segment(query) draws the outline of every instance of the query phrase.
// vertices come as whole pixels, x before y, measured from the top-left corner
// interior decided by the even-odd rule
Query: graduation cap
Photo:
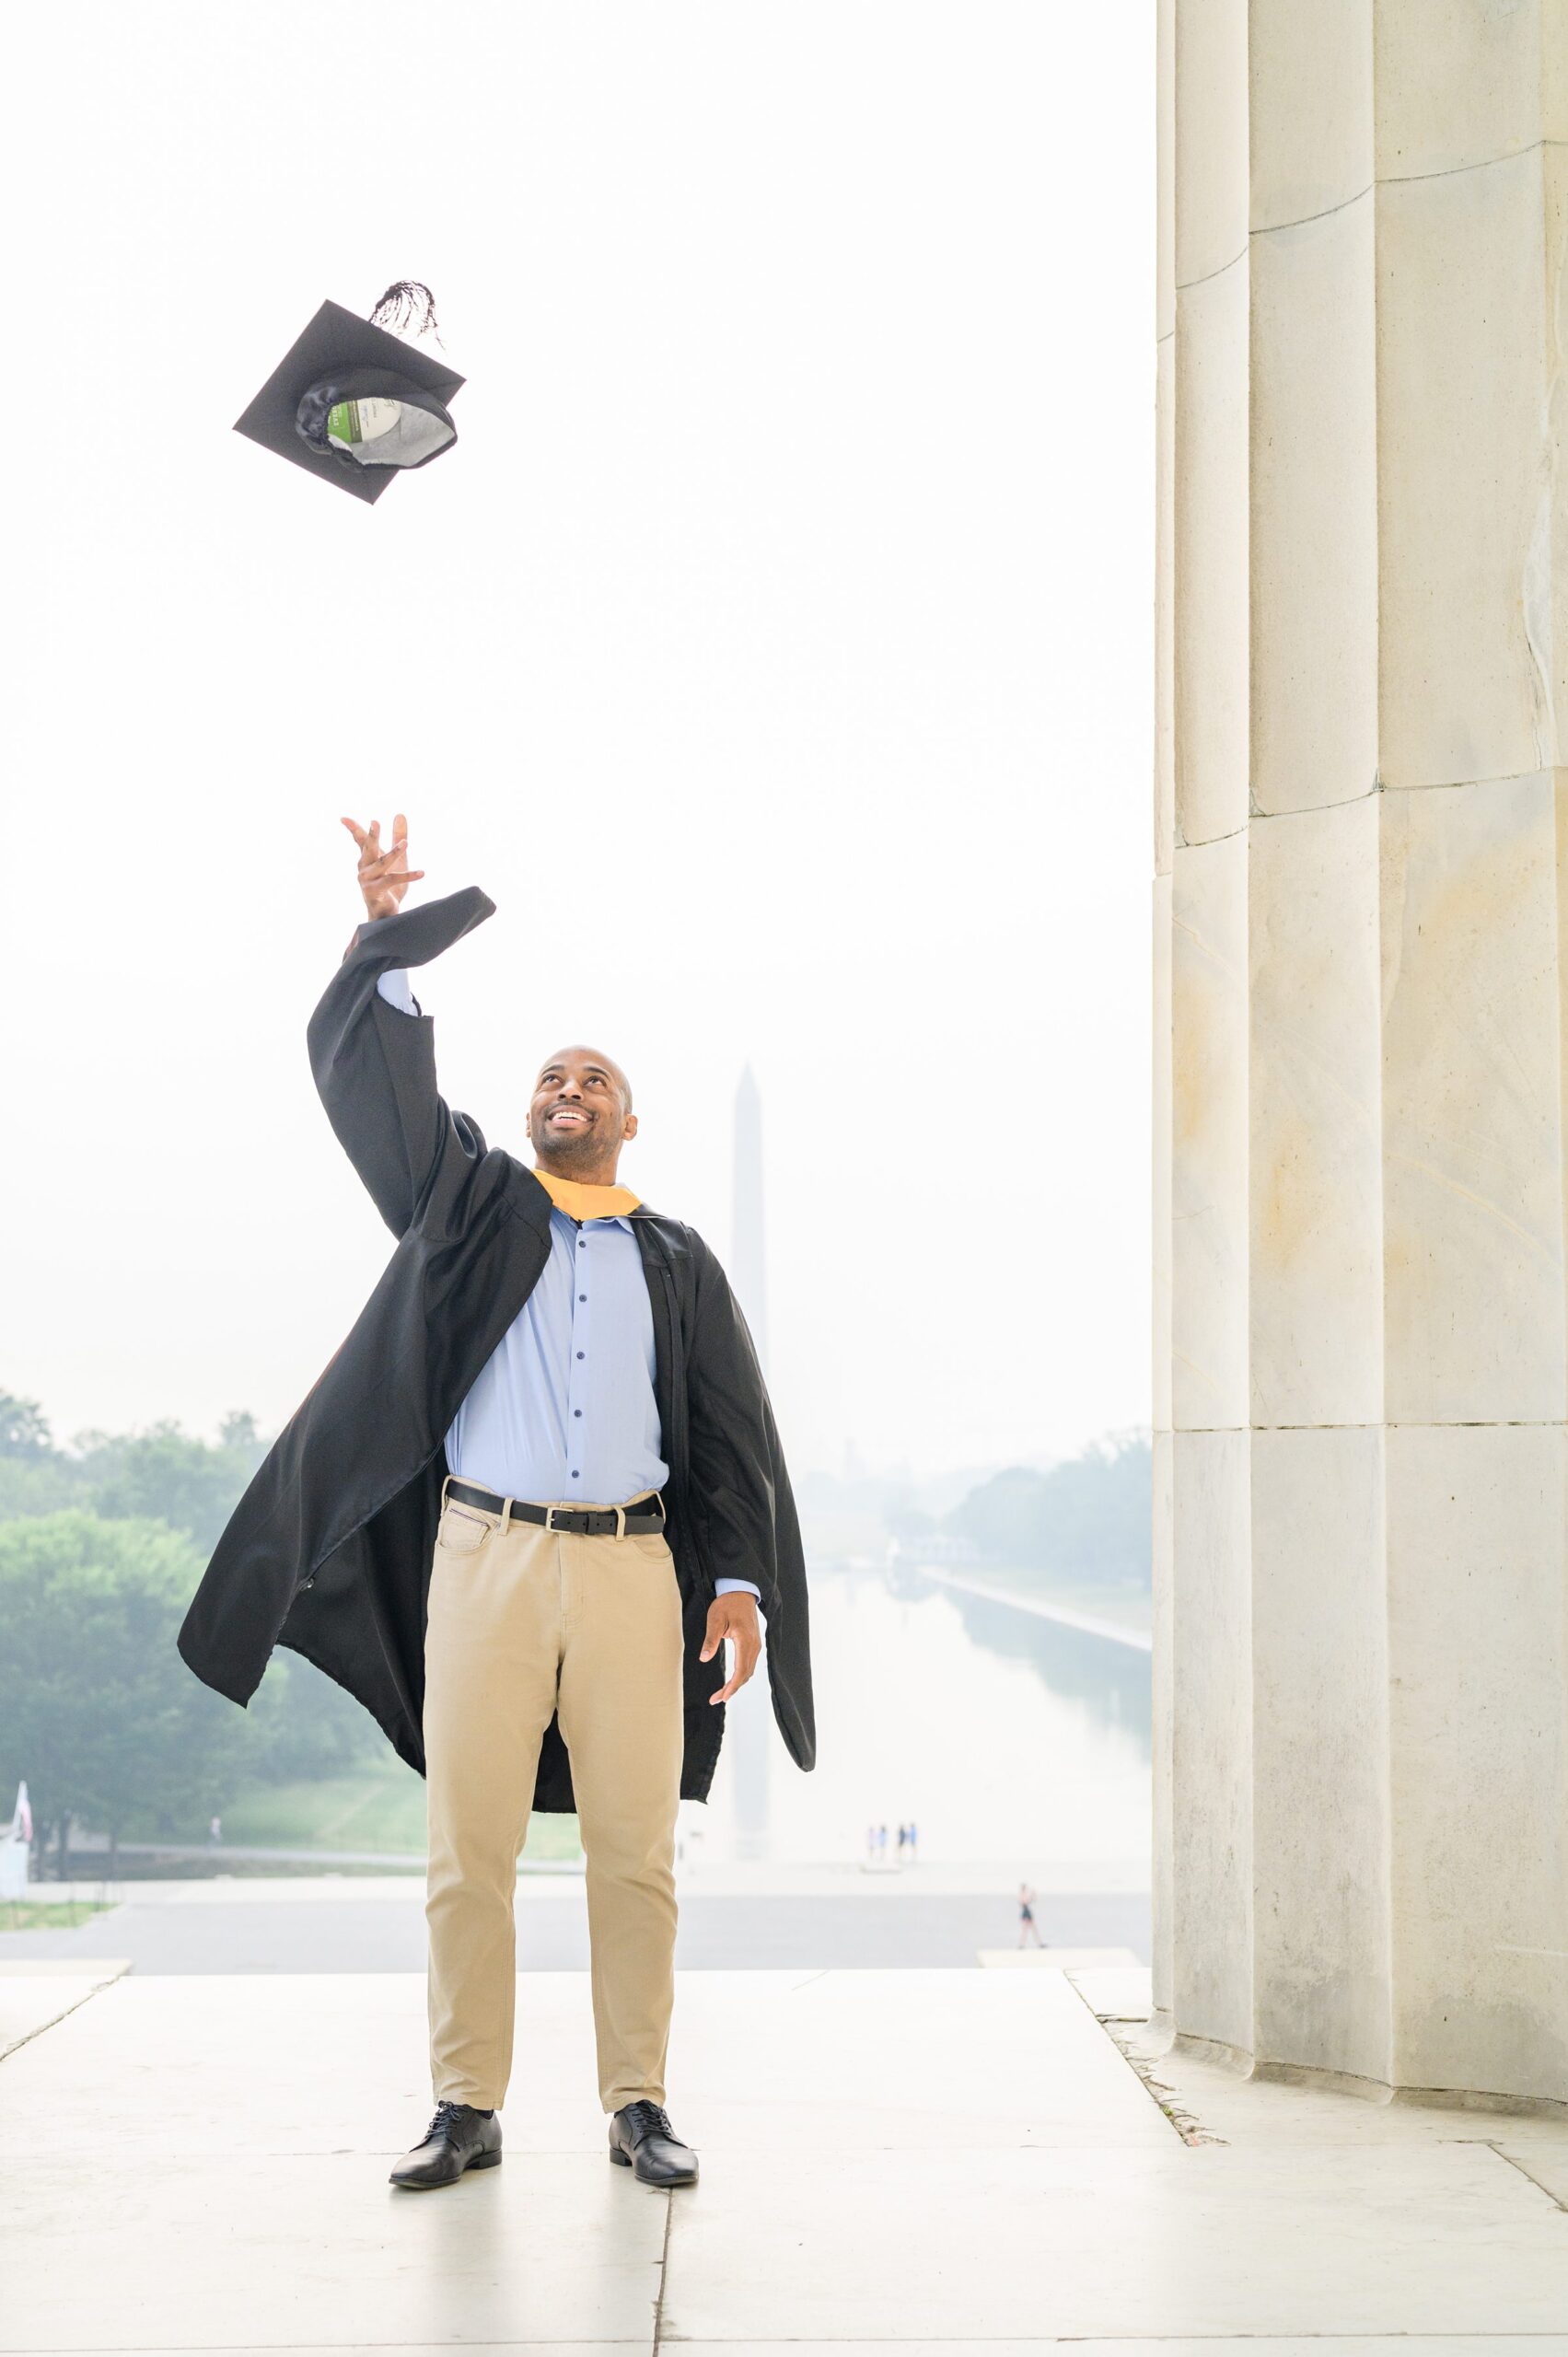
[[[233,429],[364,501],[374,503],[401,471],[423,466],[450,448],[458,436],[447,405],[465,379],[388,331],[382,319],[405,320],[423,308],[424,325],[435,327],[434,303],[428,289],[412,282],[395,282],[366,320],[330,300],[324,303]]]

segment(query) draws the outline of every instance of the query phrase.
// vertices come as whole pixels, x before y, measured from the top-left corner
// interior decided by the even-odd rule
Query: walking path
[[[1568,2126],[1562,2120],[1385,2107],[1171,2061],[1134,2022],[1141,1976],[1040,1971],[686,1973],[679,1982],[671,2070],[671,2112],[703,2155],[699,2186],[662,2196],[608,2165],[595,2100],[587,1982],[581,1974],[526,1976],[517,1982],[518,2062],[503,2166],[434,2195],[397,2194],[385,2172],[428,2117],[420,1975],[115,1979],[0,2061],[0,2107],[27,2129],[0,2144],[0,2212],[6,2220],[0,2348],[7,2351],[429,2352],[468,2348],[545,2357],[628,2357],[685,2344],[718,2357],[1568,2357]]]
[[[1124,1861],[934,1862],[873,1868],[859,1864],[688,1859],[676,1874],[682,1894],[718,1897],[996,1896],[1011,1902],[1020,1878],[1049,1893],[1147,1894],[1150,1864],[1146,1857]],[[401,1897],[424,1904],[424,1856],[413,1862],[417,1870],[347,1875],[326,1869],[276,1876],[229,1876],[217,1866],[209,1877],[110,1881],[85,1875],[64,1883],[40,1881],[29,1885],[27,1897],[37,1901],[113,1898],[168,1905],[308,1903],[329,1899]],[[543,1864],[522,1873],[518,1899],[546,1899],[584,1876],[581,1861]],[[319,1866],[319,1852],[286,1852],[298,1864]]]
[[[1152,1654],[1152,1631],[1063,1606],[1039,1595],[944,1568],[920,1565],[921,1575],[940,1584],[989,1600],[1014,1606],[1026,1612],[1122,1644],[1145,1654]]]
[[[72,1926],[0,1932],[0,1967],[123,1957],[141,1974],[412,1972],[424,1968],[426,1948],[424,1877],[329,1875],[285,1879],[37,1887],[34,1896],[46,1901],[77,1888],[82,1898],[117,1900]],[[704,1868],[681,1875],[678,1965],[693,1969],[971,1967],[1016,1935],[1016,1897],[995,1868],[980,1887],[919,1868],[894,1875],[803,1869],[784,1889],[764,1870]],[[1147,1888],[1120,1887],[1103,1872],[1099,1887],[1077,1887],[1060,1872],[1051,1884],[1034,1876],[1039,1921],[1050,1944],[1075,1950],[1112,1946],[1149,1955]],[[518,1965],[528,1971],[584,1968],[589,1958],[583,1875],[564,1874],[518,1883]]]

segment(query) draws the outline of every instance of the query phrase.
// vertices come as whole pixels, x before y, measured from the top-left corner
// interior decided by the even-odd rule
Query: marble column
[[[1156,858],[1156,2002],[1176,2034],[1276,2073],[1319,2073],[1377,2090],[1568,2101],[1568,1585],[1564,1565],[1568,1301],[1564,1282],[1565,780],[1557,702],[1568,720],[1568,511],[1562,484],[1568,251],[1568,0],[1160,0]]]

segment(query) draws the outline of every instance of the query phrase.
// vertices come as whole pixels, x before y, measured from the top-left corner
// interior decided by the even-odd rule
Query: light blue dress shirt
[[[616,1215],[576,1222],[558,1208],[552,1208],[550,1256],[535,1287],[465,1397],[446,1437],[446,1457],[450,1473],[509,1496],[543,1504],[617,1505],[663,1486],[668,1477],[654,1383],[656,1362],[652,1312],[640,1252],[630,1218]],[[381,997],[405,1014],[418,1013],[406,970],[379,977]],[[720,1577],[716,1593],[740,1589],[761,1598],[753,1583]]]
[[[462,1402],[446,1440],[450,1470],[501,1493],[541,1503],[621,1504],[667,1481],[655,1387],[655,1343],[652,1312],[640,1254],[629,1219],[606,1216],[577,1224],[560,1209],[552,1209],[549,1259],[532,1292]]]

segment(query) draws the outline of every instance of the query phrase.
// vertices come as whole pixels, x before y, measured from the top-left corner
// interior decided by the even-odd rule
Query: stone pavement
[[[1374,2106],[1349,2096],[1256,2083],[1154,2050],[1135,1971],[764,1971],[682,1975],[672,2059],[672,2112],[703,2156],[699,2187],[659,2196],[608,2165],[594,2099],[587,1987],[581,1974],[528,1974],[518,1980],[518,2072],[505,2116],[506,2165],[436,2195],[397,2194],[385,2169],[427,2118],[419,1975],[75,1978],[41,1975],[31,2010],[47,2022],[0,2062],[0,2347],[8,2351],[499,2351],[608,2357],[688,2344],[712,2357],[843,2357],[878,2343],[880,2357],[1016,2357],[1089,2340],[1100,2357],[1219,2357],[1225,2343],[1265,2341],[1269,2357],[1568,2357],[1568,2125],[1560,2120]],[[24,1977],[6,1976],[0,1997],[18,2015]]]

